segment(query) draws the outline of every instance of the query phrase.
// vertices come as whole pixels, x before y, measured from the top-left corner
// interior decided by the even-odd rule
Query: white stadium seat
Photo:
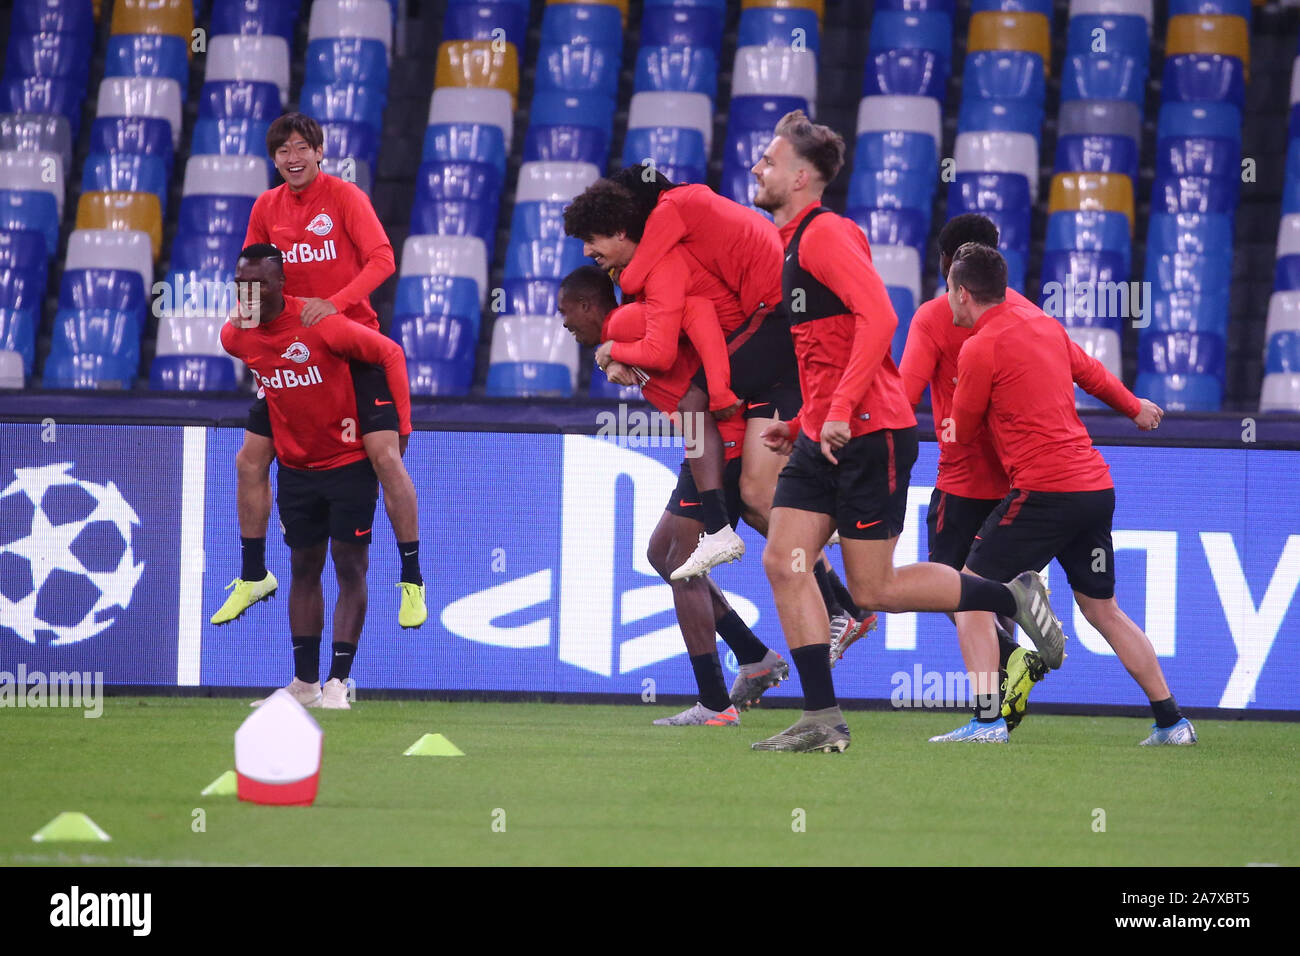
[[[208,47],[205,80],[210,82],[219,81],[257,81],[273,83],[279,88],[282,102],[289,102],[290,80],[290,55],[287,42],[283,37],[274,35],[222,35],[211,38]]]
[[[22,151],[50,151],[58,153],[62,159],[64,170],[70,169],[73,158],[69,119],[61,115],[2,113],[0,117],[0,149]]]
[[[515,202],[548,201],[568,201],[580,194],[600,177],[600,170],[594,164],[579,162],[526,162],[520,167]]]
[[[1108,328],[1080,327],[1071,327],[1066,330],[1071,339],[1089,356],[1101,362],[1110,372],[1118,377],[1122,375],[1122,350],[1118,333]]]
[[[712,103],[707,95],[702,93],[666,92],[647,92],[634,93],[629,106],[628,129],[655,127],[681,127],[698,129],[703,133],[707,152],[711,152],[713,125],[713,110]]]
[[[1297,56],[1293,62],[1293,67],[1291,76],[1290,95],[1290,104],[1293,105],[1300,100],[1300,56]]]
[[[391,61],[392,31],[392,13],[389,4],[383,0],[315,0],[311,6],[308,30],[308,42],[317,38],[340,37],[358,37],[378,40],[383,43]]]
[[[936,152],[942,143],[942,123],[939,104],[933,97],[892,95],[863,97],[859,105],[856,134],[871,131],[909,131],[926,133],[935,139]]]
[[[171,124],[173,147],[179,147],[182,124],[182,97],[180,87],[176,80],[168,78],[138,77],[106,77],[100,84],[97,98],[96,113],[98,117],[121,116],[157,117],[165,119]]]
[[[231,155],[227,156],[199,155],[191,157],[187,160],[183,183],[183,195],[240,195],[257,197],[268,188],[269,182],[267,163],[262,157],[256,156]]]
[[[514,117],[511,94],[507,90],[482,88],[458,88],[444,87],[435,89],[431,98],[428,119],[428,125],[447,123],[482,123],[495,125],[503,130],[507,153],[511,148]]]
[[[438,275],[461,276],[472,278],[478,284],[481,301],[485,301],[488,290],[488,259],[486,247],[482,239],[475,236],[453,236],[419,235],[407,237],[403,245],[400,266],[400,276],[421,276]]]
[[[136,230],[80,229],[70,233],[64,270],[89,269],[117,269],[135,271],[141,275],[146,295],[151,294],[154,273],[151,240],[147,232]]]
[[[63,215],[66,185],[64,181],[63,160],[57,152],[0,151],[0,183],[6,189],[49,192],[56,200],[59,216]]]
[[[1038,143],[1032,135],[1025,133],[982,131],[957,134],[954,151],[956,173],[975,172],[1021,173],[1028,178],[1032,198],[1036,201],[1038,193],[1039,165]]]
[[[1278,232],[1276,251],[1276,258],[1292,254],[1300,254],[1300,213],[1290,213],[1282,216]]]
[[[159,318],[156,350],[158,355],[227,355],[220,342],[220,333],[227,320],[225,314],[201,315],[191,315],[164,313]]]
[[[893,286],[907,289],[911,292],[914,303],[919,305],[921,301],[921,266],[918,252],[915,247],[907,245],[873,245],[871,249],[872,260],[877,272],[886,286]]]
[[[1268,308],[1265,335],[1265,341],[1276,332],[1300,332],[1300,291],[1284,291],[1271,293]]]
[[[1261,394],[1260,412],[1300,412],[1300,373],[1271,373],[1264,376]]]
[[[1069,17],[1098,14],[1115,15],[1131,15],[1142,16],[1150,28],[1154,19],[1153,0],[1069,0]]]
[[[530,380],[539,382],[538,389],[545,392],[564,391],[553,382],[556,367],[563,367],[568,372],[568,391],[570,395],[576,388],[580,346],[564,327],[562,318],[553,316],[523,315],[503,317],[494,322],[489,365],[500,367],[513,367],[510,378],[519,384],[509,393],[528,394]],[[489,383],[497,377],[489,369]],[[489,386],[489,393],[503,393]]]
[[[370,194],[373,186],[373,177],[367,160],[350,158],[352,165],[346,175],[342,165],[347,159],[331,157],[324,157],[321,163],[321,170],[332,175],[351,181],[365,193]]]
[[[780,46],[767,47],[748,46],[737,49],[733,67],[732,95],[798,96],[809,102],[809,116],[814,115],[817,96],[817,58],[811,50]]]
[[[0,389],[21,389],[25,386],[23,356],[16,351],[0,350]]]

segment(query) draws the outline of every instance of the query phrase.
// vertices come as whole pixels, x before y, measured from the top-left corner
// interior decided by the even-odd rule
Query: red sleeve
[[[706,374],[711,410],[716,411],[734,406],[739,400],[729,387],[730,375],[730,358],[726,341],[711,301],[704,297],[686,297],[683,318],[682,329],[700,357]]]
[[[338,311],[343,312],[365,299],[395,271],[395,259],[392,245],[365,194],[353,184],[345,183],[340,198],[346,197],[346,231],[364,264],[360,272],[348,283],[328,298]]]
[[[800,243],[799,264],[837,295],[854,316],[855,326],[851,356],[833,396],[827,415],[829,421],[849,421],[853,411],[862,401],[877,369],[889,352],[892,338],[898,322],[884,284],[872,264],[865,238],[854,224],[836,215],[822,215],[808,226]]]
[[[636,252],[620,278],[620,286],[628,295],[638,295],[645,286],[649,273],[657,262],[664,258],[672,247],[678,244],[687,235],[687,226],[675,203],[670,201],[661,201],[648,217],[644,231]]]
[[[1086,354],[1072,339],[1068,339],[1072,379],[1086,392],[1101,400],[1114,410],[1130,418],[1137,416],[1141,410],[1140,400],[1121,383],[1102,363]]]
[[[411,432],[409,384],[404,353],[397,343],[382,334],[339,315],[333,315],[321,320],[317,327],[327,346],[338,355],[383,367],[389,388],[394,398],[399,418],[399,435],[407,435]]]
[[[251,211],[244,243],[245,248],[255,244],[271,242],[269,231],[266,225],[264,213],[268,198],[272,194],[268,191],[261,194],[255,201]]]
[[[635,342],[614,343],[611,353],[611,358],[624,364],[638,366],[648,371],[666,371],[673,365],[677,358],[686,297],[685,292],[690,280],[689,269],[680,256],[670,255],[660,259],[650,271],[641,300],[644,306],[646,331],[643,338]]]
[[[795,417],[785,423],[789,434],[792,440],[796,439],[802,430],[802,409]]]
[[[915,407],[920,401],[926,388],[934,377],[938,365],[939,350],[928,329],[928,324],[922,314],[914,315],[909,328],[904,353],[899,368],[909,403]]]
[[[991,394],[993,368],[983,340],[971,337],[963,346],[959,354],[957,383],[953,401],[953,423],[955,427],[954,439],[958,443],[964,444],[973,442],[983,429]],[[940,429],[940,424],[936,422],[936,429]]]
[[[245,362],[243,350],[238,347],[239,332],[228,320],[223,326],[220,333],[220,341],[223,348],[230,355]]]

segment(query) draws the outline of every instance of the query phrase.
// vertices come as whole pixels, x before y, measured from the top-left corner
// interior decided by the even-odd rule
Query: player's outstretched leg
[[[1018,646],[1010,655],[1005,668],[1006,676],[1002,696],[1001,715],[1009,732],[1015,730],[1027,712],[1028,699],[1033,686],[1047,675],[1049,669],[1037,652]]]
[[[701,498],[701,518],[704,528],[695,547],[671,574],[670,581],[684,580],[709,573],[711,568],[723,563],[739,560],[744,554],[744,543],[729,522],[723,485],[724,459],[723,443],[716,423],[708,409],[708,396],[697,386],[693,386],[679,404],[684,433],[695,442],[695,447],[688,450],[687,462]]]
[[[419,565],[418,501],[414,485],[402,461],[403,438],[400,442],[397,431],[382,430],[363,435],[363,443],[384,492],[385,508],[397,539],[401,566],[399,624],[402,628],[418,628],[428,619],[424,583]]]
[[[325,709],[350,709],[348,683],[366,613],[368,598],[366,575],[368,568],[368,543],[345,542],[336,539],[331,542],[331,552],[338,582],[339,591],[333,618],[333,641],[330,672],[323,686],[321,707]]]
[[[292,642],[295,677],[285,689],[306,707],[321,706],[322,692],[319,677],[321,636],[323,627],[323,597],[321,577],[326,558],[328,542],[323,540],[317,544],[291,550],[291,581],[289,597],[289,620]],[[258,707],[264,700],[253,701],[251,706]]]
[[[265,566],[265,544],[271,506],[269,469],[275,453],[272,439],[246,430],[244,443],[236,457],[238,517],[241,537],[241,574],[226,588],[232,592],[210,621],[214,625],[222,625],[235,620],[254,604],[270,598],[278,589],[278,582]]]

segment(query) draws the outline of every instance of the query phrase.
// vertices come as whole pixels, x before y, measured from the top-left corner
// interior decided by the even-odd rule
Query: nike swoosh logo
[[[679,500],[679,506],[684,507],[701,506],[703,502],[688,502],[683,500]]]
[[[378,406],[390,405],[394,403],[391,401],[381,401],[376,399],[374,403],[377,407]]]
[[[763,403],[752,403],[747,406],[751,409],[765,407],[772,404],[769,402],[765,402]]]
[[[404,557],[414,556],[417,552],[408,552],[410,553],[403,552],[402,555]]]
[[[860,521],[855,524],[858,529],[866,529],[878,524],[880,524],[883,519],[880,519],[867,524],[864,524]]]
[[[359,537],[369,533],[371,529],[368,529],[362,530],[358,530],[354,532],[355,536]]]

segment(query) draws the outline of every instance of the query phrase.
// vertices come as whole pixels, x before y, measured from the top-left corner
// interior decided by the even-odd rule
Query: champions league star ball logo
[[[127,609],[145,566],[135,562],[132,548],[133,530],[141,521],[112,481],[103,485],[71,476],[72,462],[38,467],[13,469],[14,480],[0,493],[0,555],[0,629],[8,628],[29,644],[36,644],[38,634],[53,633],[52,647],[84,641],[110,628],[117,616],[111,609]],[[13,540],[4,540],[25,529],[27,533]]]

